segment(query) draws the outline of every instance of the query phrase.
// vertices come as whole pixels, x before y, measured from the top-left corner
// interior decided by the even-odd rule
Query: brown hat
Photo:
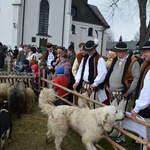
[[[47,48],[51,48],[53,46],[52,43],[48,42],[46,45]]]
[[[24,44],[21,46],[22,48],[27,47],[27,46],[28,45]]]

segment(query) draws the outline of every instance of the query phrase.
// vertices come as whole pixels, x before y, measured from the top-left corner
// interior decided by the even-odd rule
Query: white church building
[[[107,29],[109,29],[109,26],[97,7],[93,5],[88,4],[88,0],[0,0],[0,41],[2,44],[9,45],[13,48],[17,45],[18,46],[21,44],[37,45],[38,47],[45,46],[47,42],[51,42],[54,45],[63,46],[67,48],[72,41],[75,46],[75,51],[77,51],[79,43],[88,41],[89,40],[94,40],[94,38],[99,38],[99,44],[97,49],[101,54],[105,56],[106,44],[107,33]]]

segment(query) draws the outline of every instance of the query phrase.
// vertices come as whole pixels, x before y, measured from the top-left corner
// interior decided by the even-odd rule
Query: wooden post
[[[42,76],[45,80],[46,76],[46,72],[44,68],[43,71],[43,76]],[[45,86],[45,81],[42,80],[42,88],[46,87]]]
[[[148,143],[146,147],[146,150],[150,150],[150,133],[148,133]]]

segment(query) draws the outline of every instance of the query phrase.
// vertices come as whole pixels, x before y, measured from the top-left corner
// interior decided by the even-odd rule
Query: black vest
[[[97,73],[97,66],[98,60],[101,56],[97,53],[97,50],[89,59],[89,73],[88,80],[90,84],[93,84],[94,82],[95,77],[96,79]],[[85,68],[86,63],[89,56],[88,54],[87,56],[86,56],[82,59],[85,59],[83,61],[83,65],[81,75],[80,84],[79,84],[80,86],[83,80],[83,76]],[[104,83],[102,83],[98,85],[97,88],[103,89]]]

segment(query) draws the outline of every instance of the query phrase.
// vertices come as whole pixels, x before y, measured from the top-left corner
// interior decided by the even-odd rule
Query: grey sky
[[[110,0],[88,0],[88,3],[91,4],[96,5],[99,9],[110,26],[111,31],[113,32],[115,41],[119,41],[118,40],[121,34],[124,41],[128,41],[133,40],[133,39],[135,35],[138,31],[139,29],[139,25],[138,8],[136,3],[132,1],[132,2],[126,1],[126,5],[125,3],[119,5],[121,9],[116,9],[115,12],[114,17],[112,17],[112,13],[111,9],[108,9],[109,4]]]

